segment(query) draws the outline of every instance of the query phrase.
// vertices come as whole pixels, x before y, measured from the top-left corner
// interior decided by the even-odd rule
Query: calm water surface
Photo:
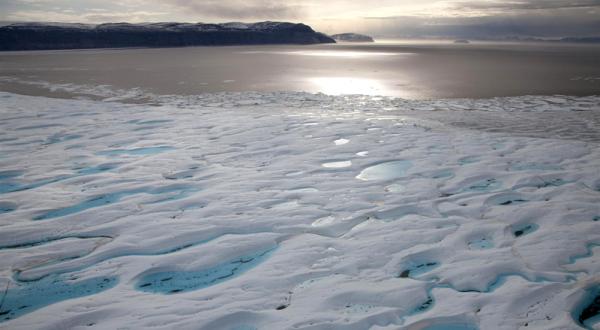
[[[0,53],[0,90],[28,94],[45,94],[44,90],[32,85],[18,82],[46,82],[51,84],[108,85],[112,88],[127,89],[138,87],[157,94],[193,94],[224,91],[295,91],[322,92],[328,94],[362,94],[395,96],[416,99],[459,97],[478,98],[537,94],[600,95],[600,46],[540,43],[486,43],[454,44],[448,41],[430,42],[388,42],[367,44],[346,44],[299,46],[258,46],[145,49],[115,49],[60,51],[14,52]]]

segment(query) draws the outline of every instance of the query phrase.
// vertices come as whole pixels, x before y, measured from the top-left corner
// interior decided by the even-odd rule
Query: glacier
[[[140,90],[114,91],[107,87],[60,85],[51,88],[90,93],[92,99],[57,99],[0,92],[0,329],[141,329],[519,329],[600,329],[598,286],[600,282],[600,119],[600,97],[532,96],[486,99],[409,100],[359,95],[334,96],[291,92],[202,94],[192,96],[152,95]]]

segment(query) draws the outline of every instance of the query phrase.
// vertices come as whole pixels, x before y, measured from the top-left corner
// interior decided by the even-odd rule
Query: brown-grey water
[[[151,93],[189,95],[211,92],[232,91],[293,91],[322,92],[328,94],[358,94],[383,95],[414,99],[457,98],[484,98],[502,96],[537,95],[600,95],[600,46],[553,43],[495,43],[473,42],[469,44],[455,44],[449,41],[427,42],[380,42],[368,44],[345,43],[332,45],[203,47],[148,49],[119,49],[19,52],[0,52],[0,90],[24,94],[45,95],[66,96],[70,94],[52,87],[57,84],[104,86],[117,89],[139,88]]]

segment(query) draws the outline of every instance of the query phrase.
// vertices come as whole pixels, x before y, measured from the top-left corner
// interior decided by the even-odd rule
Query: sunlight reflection
[[[409,53],[402,53],[380,52],[358,51],[338,51],[340,50],[332,51],[327,51],[303,51],[287,52],[291,55],[311,56],[328,57],[343,57],[358,58],[378,56],[388,56],[405,55]]]
[[[372,95],[382,95],[387,94],[385,85],[381,81],[374,79],[347,77],[315,77],[309,79],[309,82],[315,86],[319,92],[331,95],[355,94]]]
[[[358,51],[321,50],[320,50],[309,50],[305,51],[274,51],[272,52],[256,51],[240,52],[246,54],[268,54],[287,55],[304,56],[327,57],[361,58],[383,56],[411,55],[412,53],[384,52]]]

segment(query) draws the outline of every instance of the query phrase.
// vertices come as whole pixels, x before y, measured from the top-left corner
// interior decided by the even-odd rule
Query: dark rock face
[[[39,50],[62,49],[138,47],[172,47],[226,45],[287,44],[336,43],[333,39],[321,33],[316,32],[308,25],[280,22],[261,22],[252,24],[236,23],[213,24],[171,23],[153,23],[145,24],[111,23],[97,25],[71,24],[20,23],[0,27],[0,50]]]
[[[331,36],[333,39],[341,41],[352,42],[374,42],[374,40],[372,37],[365,35],[353,33],[343,33],[341,34],[336,34]]]

